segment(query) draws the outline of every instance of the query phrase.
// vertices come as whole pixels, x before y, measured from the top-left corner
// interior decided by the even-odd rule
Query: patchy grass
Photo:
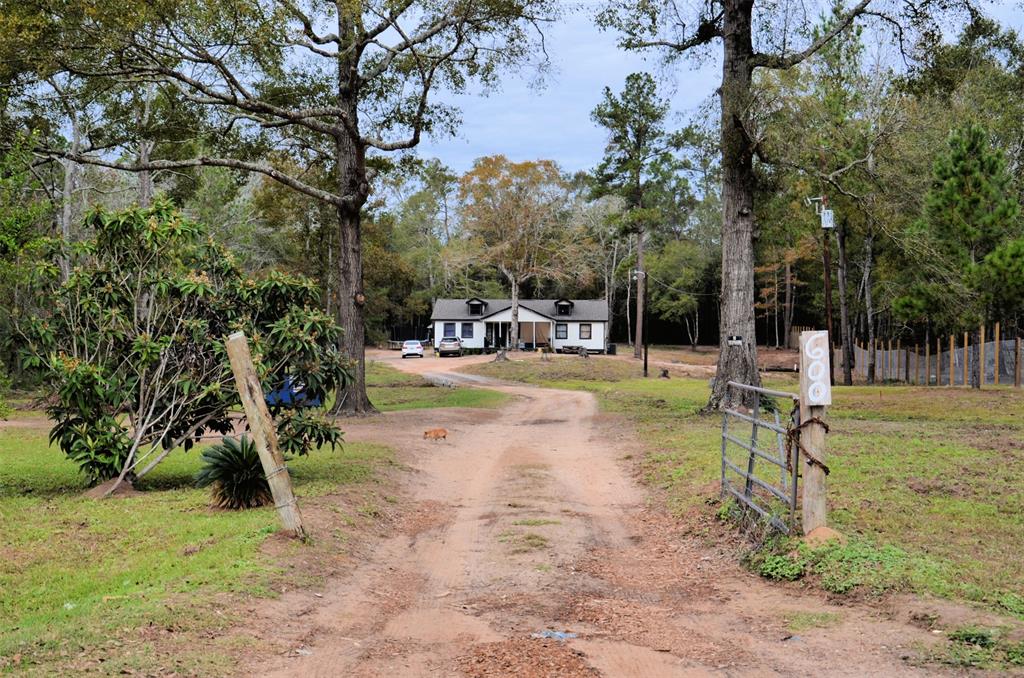
[[[797,611],[785,613],[784,618],[788,630],[793,633],[798,633],[818,628],[827,628],[837,625],[841,619],[841,614],[833,612],[814,612]]]
[[[829,415],[831,433],[828,440],[830,524],[851,537],[848,545],[835,545],[802,555],[802,564],[786,564],[791,549],[781,549],[764,574],[786,580],[809,573],[831,592],[907,590],[974,602],[1024,619],[1024,568],[1019,567],[1024,523],[1024,393],[1005,387],[974,391],[950,387],[835,387]],[[698,414],[709,393],[705,380],[637,378],[639,363],[598,356],[585,360],[568,357],[548,362],[529,360],[471,366],[474,372],[547,386],[595,392],[604,410],[621,414],[635,424],[646,447],[644,466],[646,481],[665,490],[670,507],[677,512],[711,512],[706,500],[718,495],[721,417]],[[765,385],[792,392],[798,389],[793,375],[773,375]]]
[[[420,376],[402,372],[391,366],[378,362],[369,362],[367,368],[367,389],[370,400],[382,411],[392,411],[444,407],[498,408],[507,401],[509,396],[500,392],[482,388],[468,387],[445,388],[436,386]]]
[[[514,554],[521,554],[549,547],[549,541],[547,537],[536,533],[529,532],[525,533],[521,533],[514,531],[507,531],[498,535],[498,542],[509,544],[512,547],[511,552]]]
[[[163,635],[198,633],[230,627],[230,613],[223,610],[224,595],[268,596],[282,573],[261,551],[261,544],[280,527],[272,507],[236,512],[211,509],[208,491],[194,488],[191,478],[199,466],[198,451],[175,453],[139,484],[140,494],[100,501],[81,496],[87,484],[73,463],[47,444],[47,429],[34,427],[0,429],[0,603],[0,665],[51,674],[82,657],[103,656],[102,672],[167,672],[153,652],[127,651],[148,628]],[[299,500],[336,491],[339,486],[374,483],[376,467],[391,456],[385,447],[354,443],[337,450],[324,449],[290,462]],[[228,657],[240,640],[225,638],[200,648],[185,646],[175,653],[174,669],[189,674],[225,674],[233,670]]]
[[[1011,641],[1006,637],[1005,628],[990,628],[973,625],[967,625],[948,631],[947,636],[949,643],[932,654],[931,660],[959,667],[1004,671],[1018,670],[1024,664],[1024,641]]]
[[[560,520],[540,518],[535,518],[531,519],[524,519],[513,522],[513,525],[522,526],[528,526],[535,527],[560,524]]]

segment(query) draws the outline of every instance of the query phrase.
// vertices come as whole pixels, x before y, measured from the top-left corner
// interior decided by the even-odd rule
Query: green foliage
[[[925,199],[923,218],[911,228],[909,240],[926,252],[930,264],[919,269],[908,293],[895,301],[894,308],[907,320],[919,320],[926,316],[946,329],[962,329],[972,327],[992,317],[994,297],[1004,298],[1003,289],[1018,290],[1024,288],[1024,266],[1020,261],[1024,246],[1015,242],[1021,235],[1020,206],[1012,193],[1005,160],[1000,150],[992,147],[988,133],[983,127],[973,124],[959,127],[950,134],[947,151],[935,161],[932,185]]]
[[[53,395],[51,439],[96,483],[147,463],[140,476],[179,445],[188,450],[205,431],[229,432],[233,426],[228,413],[239,404],[223,342],[228,334],[240,330],[246,332],[260,380],[269,392],[297,384],[308,401],[321,400],[347,379],[346,362],[339,353],[340,329],[331,317],[316,308],[319,292],[309,280],[274,272],[257,279],[244,276],[228,253],[206,236],[203,228],[182,217],[168,203],[158,202],[151,208],[112,213],[96,210],[87,217],[86,227],[92,235],[74,244],[52,242],[52,256],[68,258],[71,272],[65,281],[47,257],[36,268],[31,292],[37,301],[36,312],[20,324],[26,338],[22,364],[42,372]],[[302,454],[323,443],[337,443],[340,435],[326,422],[301,412],[282,418],[281,435],[290,454]],[[279,404],[272,408],[276,415],[289,408]]]
[[[762,576],[769,579],[791,581],[801,578],[805,572],[805,562],[801,559],[792,557],[786,554],[769,553],[756,560],[756,571]]]
[[[269,504],[272,500],[270,488],[265,475],[259,455],[253,442],[246,436],[242,436],[240,440],[228,437],[223,438],[223,443],[203,449],[201,459],[204,465],[196,474],[195,479],[198,487],[210,487],[214,503],[222,508],[235,510],[253,508]]]
[[[953,641],[976,646],[983,648],[993,648],[997,642],[993,630],[977,626],[970,625],[956,629],[948,634],[948,638]]]

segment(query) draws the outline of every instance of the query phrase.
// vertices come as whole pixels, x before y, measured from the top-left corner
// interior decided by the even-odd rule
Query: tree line
[[[545,66],[544,33],[564,9],[550,1],[324,3],[264,0],[110,3],[99,0],[4,2],[0,49],[3,107],[0,122],[0,255],[5,294],[0,327],[4,364],[21,379],[19,317],[39,302],[16,295],[39,237],[85,240],[84,219],[93,204],[116,209],[167,199],[210,230],[249,273],[301,272],[318,282],[320,307],[338,320],[354,372],[336,397],[337,412],[372,412],[365,390],[364,347],[396,331],[420,332],[436,297],[566,296],[607,298],[617,336],[639,345],[644,306],[676,343],[720,342],[717,386],[732,378],[757,384],[757,343],[786,346],[793,324],[823,325],[826,302],[821,259],[823,244],[834,249],[835,340],[849,353],[854,342],[967,330],[992,320],[1017,329],[1024,272],[1020,206],[1024,192],[1024,51],[1019,36],[959,2],[835,3],[811,12],[729,0],[707,3],[695,14],[670,0],[648,3],[607,2],[594,20],[620,37],[621,48],[657,54],[665,76],[720,47],[724,78],[716,95],[686,121],[672,114],[664,80],[644,72],[608,86],[591,117],[608,135],[601,162],[588,171],[566,174],[554,158],[517,163],[501,156],[481,158],[463,175],[413,153],[423,135],[455,132],[460,113],[438,101],[437,92],[494,86],[504,73]],[[827,240],[805,198],[825,196],[836,216],[835,237]],[[961,27],[954,41],[944,39],[938,26],[952,16]],[[66,279],[70,260],[54,261]]]

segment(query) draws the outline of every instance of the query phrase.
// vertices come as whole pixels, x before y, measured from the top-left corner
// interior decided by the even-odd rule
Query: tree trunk
[[[723,406],[728,380],[760,386],[757,364],[757,350],[754,314],[754,199],[755,181],[752,143],[744,128],[745,111],[749,102],[752,76],[751,60],[753,53],[751,30],[752,0],[726,0],[722,22],[724,50],[721,93],[722,207],[722,265],[720,335],[720,352],[714,384],[706,409],[715,410]],[[729,336],[739,337],[738,345],[729,346]]]
[[[794,304],[794,287],[791,262],[787,258],[785,265],[785,275],[784,330],[784,344],[787,349],[792,348],[791,341],[792,327]]]
[[[970,375],[970,388],[980,390],[984,366],[980,364],[980,345],[982,340],[980,328],[975,328],[972,333],[972,337]]]
[[[344,354],[353,361],[352,381],[339,391],[333,413],[343,415],[362,415],[373,414],[377,411],[370,401],[366,392],[365,359],[365,298],[362,288],[362,270],[360,216],[360,211],[341,207],[337,211],[339,224],[338,279],[338,319],[343,330],[342,345]]]
[[[78,187],[79,164],[71,160],[65,159],[61,161],[63,171],[62,205],[61,214],[61,236],[65,243],[70,243],[74,214],[73,199]],[[70,113],[72,135],[70,152],[77,154],[81,151],[81,127],[77,113]],[[61,257],[60,262],[63,280],[67,280],[70,274],[70,263],[65,257]]]
[[[518,350],[519,342],[519,281],[513,276],[509,276],[511,291],[511,307],[510,336],[510,348],[513,350]]]
[[[838,267],[838,282],[840,298],[840,308],[841,336],[843,356],[843,385],[852,385],[852,373],[854,356],[852,331],[848,299],[848,262],[846,246],[846,235],[845,224],[841,222],[837,231],[838,254],[839,258]]]
[[[638,359],[642,357],[644,313],[644,306],[646,302],[644,291],[643,277],[646,275],[644,268],[644,247],[645,233],[642,229],[637,235],[637,264],[636,315],[635,337],[634,344],[634,357]]]
[[[145,88],[143,108],[136,121],[140,137],[138,155],[138,161],[142,166],[150,161],[151,152],[155,145],[153,141],[145,137],[145,129],[150,120],[153,96],[155,96],[155,85],[149,84]],[[152,174],[148,169],[138,173],[139,207],[148,208],[152,202],[154,190]]]
[[[867,384],[875,384],[876,363],[874,317],[871,283],[871,272],[873,263],[873,233],[869,232],[865,238],[864,247],[863,287],[864,293],[868,352],[867,377]]]
[[[626,294],[626,300],[625,309],[627,326],[626,331],[627,342],[631,347],[633,344],[631,308],[632,300],[632,283],[629,276],[627,277]],[[627,252],[627,258],[631,255],[632,246],[631,239],[629,239],[629,252]]]
[[[336,209],[339,236],[338,267],[338,317],[343,330],[342,349],[353,364],[351,383],[339,390],[333,413],[352,416],[378,413],[366,393],[365,360],[365,296],[363,288],[363,267],[361,245],[361,210],[369,194],[365,160],[365,149],[356,133],[338,135],[335,150],[337,190],[344,200]],[[345,58],[339,58],[337,104],[345,110],[353,130],[358,130],[357,87],[354,65]],[[347,35],[350,26],[343,14],[339,16],[339,35]]]

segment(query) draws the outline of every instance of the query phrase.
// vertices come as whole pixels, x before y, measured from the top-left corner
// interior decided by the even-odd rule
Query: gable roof
[[[557,315],[556,303],[566,299],[545,299],[543,300],[520,300],[519,306],[559,322],[608,322],[608,308],[605,300],[567,300],[573,303],[572,315]],[[447,320],[451,321],[468,320],[484,320],[488,317],[504,311],[511,307],[511,301],[507,299],[482,299],[486,304],[484,315],[470,315],[467,299],[437,299],[434,304],[431,320]]]

